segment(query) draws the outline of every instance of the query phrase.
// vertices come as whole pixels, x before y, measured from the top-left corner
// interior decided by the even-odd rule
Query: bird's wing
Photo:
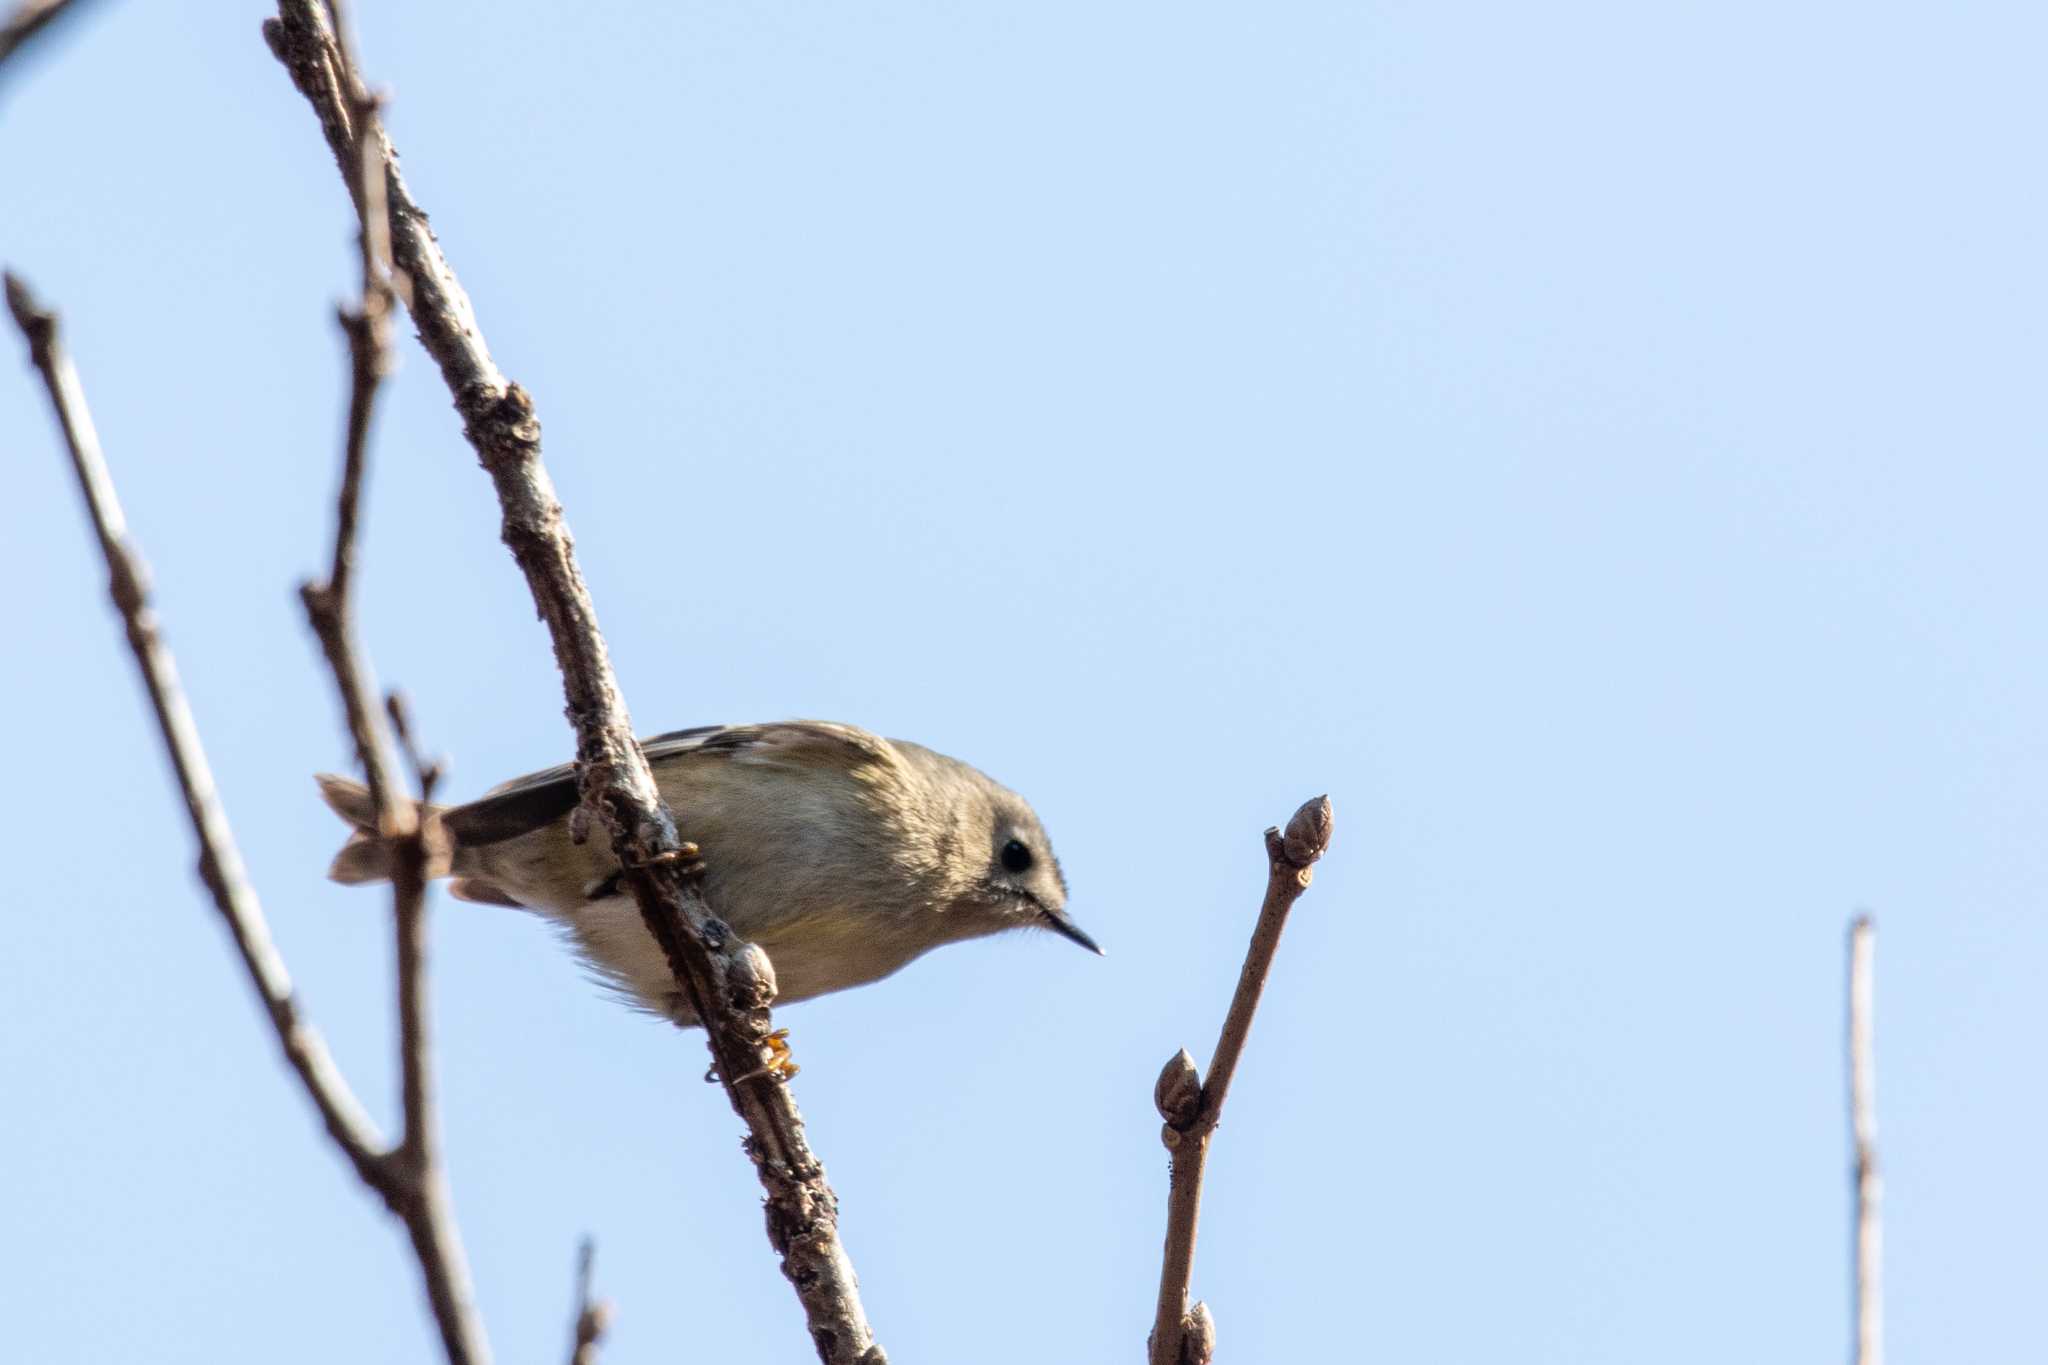
[[[821,721],[794,721],[752,725],[706,726],[669,732],[640,741],[643,753],[653,769],[692,755],[720,758],[736,763],[787,768],[811,768],[825,764],[849,770],[876,764],[892,765],[898,761],[885,740],[853,726]],[[564,764],[507,781],[476,801],[447,811],[443,823],[461,844],[471,847],[496,843],[531,833],[566,817],[580,800],[574,764]]]
[[[766,724],[716,727],[709,731],[688,730],[658,737],[642,745],[651,765],[692,751],[725,755],[734,762],[754,766],[817,768],[821,766],[851,770],[870,765],[895,763],[898,759],[887,741],[857,727],[827,721],[801,720]]]

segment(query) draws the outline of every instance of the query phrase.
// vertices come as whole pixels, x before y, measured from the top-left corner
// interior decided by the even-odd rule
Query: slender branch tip
[[[42,307],[23,278],[12,271],[4,272],[5,292],[10,312],[32,348],[39,350],[48,345],[54,336],[57,323],[56,315]]]
[[[1289,913],[1310,882],[1310,867],[1329,847],[1334,817],[1327,795],[1305,802],[1288,821],[1285,836],[1277,826],[1264,831],[1269,866],[1266,891],[1205,1081],[1184,1049],[1167,1062],[1155,1086],[1154,1100],[1166,1124],[1160,1136],[1170,1152],[1167,1229],[1153,1329],[1148,1345],[1149,1365],[1208,1365],[1213,1348],[1214,1325],[1204,1305],[1189,1306],[1188,1298],[1207,1151],[1222,1112]]]

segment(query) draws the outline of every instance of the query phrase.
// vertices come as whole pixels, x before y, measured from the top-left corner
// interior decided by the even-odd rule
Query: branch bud
[[[1197,1301],[1182,1319],[1182,1342],[1181,1365],[1211,1365],[1215,1346],[1215,1323],[1205,1301]]]
[[[1297,867],[1305,868],[1317,861],[1329,848],[1333,832],[1333,809],[1326,794],[1308,801],[1301,806],[1287,824],[1282,840],[1283,851],[1288,861]]]
[[[743,944],[733,958],[728,974],[730,1004],[737,1010],[765,1009],[777,995],[777,982],[771,959],[759,946],[750,942]]]
[[[1159,1113],[1171,1129],[1184,1130],[1194,1122],[1201,1104],[1201,1078],[1188,1052],[1182,1048],[1165,1064],[1155,1084],[1154,1099]]]

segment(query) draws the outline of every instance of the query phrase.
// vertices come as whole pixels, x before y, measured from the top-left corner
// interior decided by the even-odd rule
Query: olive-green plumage
[[[938,945],[1036,923],[1095,949],[1066,915],[1066,885],[1043,828],[1027,801],[967,765],[918,745],[827,721],[680,730],[642,743],[650,768],[683,836],[702,849],[705,896],[718,915],[769,954],[784,1002],[877,980]],[[638,1002],[683,1024],[696,1023],[631,899],[618,889],[618,866],[600,830],[579,845],[570,834],[570,816],[578,801],[574,770],[565,766],[513,780],[472,804],[437,809],[451,840],[452,893],[461,899],[526,908],[561,924],[600,974]],[[359,783],[323,774],[318,779],[329,805],[357,829],[329,869],[344,884],[387,880],[386,853],[374,836],[368,795]]]

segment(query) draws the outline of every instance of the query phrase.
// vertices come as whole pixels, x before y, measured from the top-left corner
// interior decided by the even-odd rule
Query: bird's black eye
[[[1017,839],[1011,839],[1002,848],[1000,858],[1003,868],[1012,874],[1026,872],[1033,864],[1033,854],[1029,847]]]

